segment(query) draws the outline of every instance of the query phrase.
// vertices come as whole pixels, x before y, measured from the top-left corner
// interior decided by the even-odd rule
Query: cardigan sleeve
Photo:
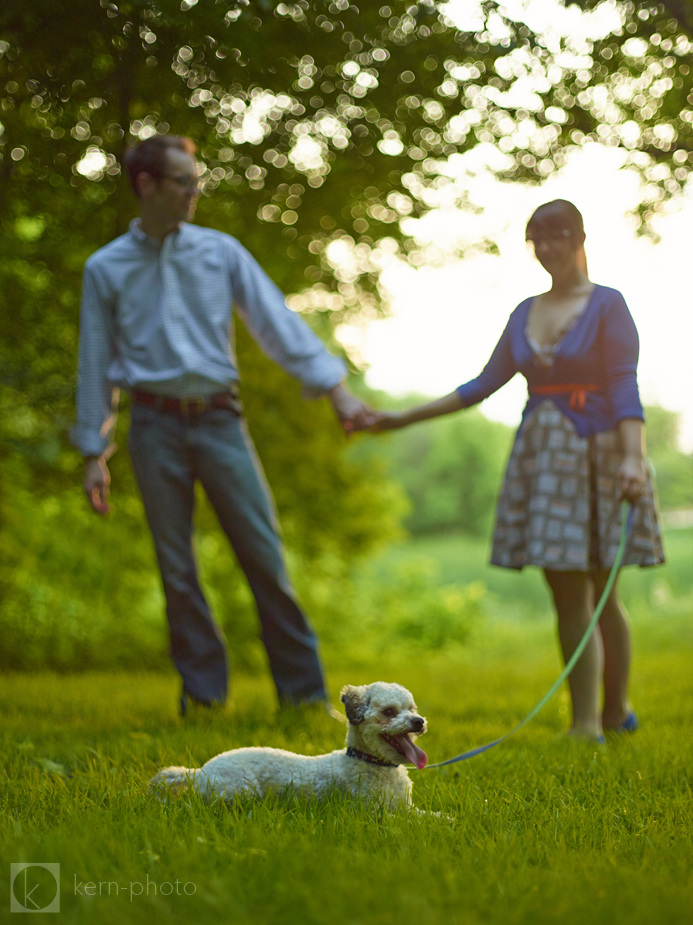
[[[614,423],[627,418],[645,419],[640,399],[636,375],[639,352],[639,339],[637,329],[622,294],[615,290],[605,313],[602,330],[603,358],[606,377],[607,396],[611,407]]]
[[[512,332],[511,328],[515,312],[512,314],[486,365],[477,377],[459,386],[456,390],[463,403],[464,407],[469,407],[482,401],[498,390],[510,380],[517,371],[512,349]]]

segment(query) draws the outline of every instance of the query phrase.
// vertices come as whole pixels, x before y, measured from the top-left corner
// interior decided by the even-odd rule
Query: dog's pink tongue
[[[427,755],[410,739],[408,735],[405,735],[396,737],[406,758],[420,770],[426,766],[427,762]]]

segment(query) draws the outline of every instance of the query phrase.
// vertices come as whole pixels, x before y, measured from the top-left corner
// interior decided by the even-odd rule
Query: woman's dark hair
[[[526,237],[531,238],[533,233],[543,233],[566,230],[570,231],[573,242],[577,245],[583,244],[585,237],[584,225],[582,215],[575,205],[567,200],[558,199],[543,204],[537,208],[530,218],[526,230]]]
[[[138,195],[136,180],[140,173],[147,173],[157,179],[164,177],[166,154],[170,150],[179,150],[193,156],[196,150],[196,146],[190,138],[183,136],[159,134],[138,143],[127,150],[123,158],[123,164],[127,172],[131,188]]]

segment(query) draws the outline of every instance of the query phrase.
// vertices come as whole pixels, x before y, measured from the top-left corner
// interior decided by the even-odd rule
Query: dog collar
[[[384,767],[394,768],[398,765],[387,761],[361,751],[353,747],[349,746],[346,750],[346,755],[353,758],[372,764]]]

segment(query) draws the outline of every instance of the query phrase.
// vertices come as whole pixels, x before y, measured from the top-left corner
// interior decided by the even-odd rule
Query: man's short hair
[[[123,158],[123,164],[127,172],[131,188],[138,195],[136,180],[140,173],[146,173],[157,179],[161,179],[165,173],[165,163],[167,150],[179,150],[191,155],[195,154],[196,146],[192,140],[184,136],[159,134],[138,143],[127,150]]]

